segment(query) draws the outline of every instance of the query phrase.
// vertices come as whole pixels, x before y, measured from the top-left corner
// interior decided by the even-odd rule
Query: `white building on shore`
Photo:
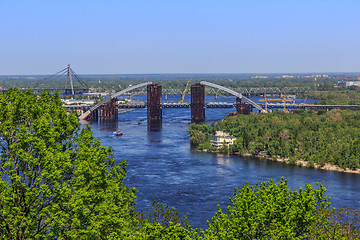
[[[211,144],[213,146],[219,148],[223,147],[224,143],[228,146],[232,145],[236,139],[236,138],[229,135],[229,134],[222,131],[216,131],[216,134],[212,137]]]

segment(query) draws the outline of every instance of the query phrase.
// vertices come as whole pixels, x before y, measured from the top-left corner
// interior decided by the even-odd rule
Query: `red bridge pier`
[[[243,102],[242,103],[241,98],[237,97],[236,100],[236,110],[238,114],[243,114],[247,115],[251,113],[252,111],[253,110],[251,105]]]
[[[162,124],[162,89],[161,85],[157,84],[151,84],[147,85],[147,125],[148,131],[157,131],[161,130]]]
[[[118,99],[116,98],[112,98],[109,103],[106,104],[93,111],[87,118],[88,120],[103,121],[112,121],[117,119],[118,117],[118,109],[116,105]]]
[[[199,83],[198,83],[191,86],[191,122],[193,123],[197,123],[204,122],[205,120],[205,86]]]

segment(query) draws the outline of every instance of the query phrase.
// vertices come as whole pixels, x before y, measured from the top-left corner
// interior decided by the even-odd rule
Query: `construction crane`
[[[182,104],[184,100],[188,86],[190,82],[192,79],[188,80],[188,81],[185,88],[184,92],[183,92],[181,100],[178,102]]]
[[[279,98],[269,99],[265,97],[264,99],[260,99],[259,101],[265,101],[265,109],[267,112],[267,105],[268,103],[266,102],[272,101],[283,102],[284,104],[284,109],[285,113],[287,111],[286,108],[286,102],[290,102],[293,103],[294,101],[293,99],[289,98]]]
[[[300,105],[305,105],[306,100],[307,102],[308,97],[306,97],[304,101],[305,102],[300,103]],[[308,104],[307,103],[307,105],[308,105]]]

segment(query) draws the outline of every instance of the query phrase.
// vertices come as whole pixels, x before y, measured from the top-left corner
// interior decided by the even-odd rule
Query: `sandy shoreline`
[[[360,174],[360,169],[352,170],[347,168],[345,169],[339,167],[328,163],[324,164],[324,166],[320,166],[319,164],[314,163],[314,165],[313,166],[309,166],[309,162],[307,162],[303,160],[297,160],[294,164],[294,165],[302,167],[312,168],[321,170],[334,171],[347,173]],[[289,162],[289,158],[281,158],[277,156],[275,160],[273,157],[264,155],[256,155],[252,157],[261,158],[263,158],[269,160],[280,162],[282,162],[286,164],[290,164]]]
[[[282,162],[282,163],[295,165],[301,167],[312,168],[321,170],[332,171],[342,172],[345,173],[360,174],[360,169],[353,170],[346,168],[348,169],[343,169],[337,166],[327,163],[323,166],[321,166],[318,164],[314,163],[312,167],[308,164],[310,163],[303,160],[298,160],[294,162],[296,163],[289,163],[289,158],[282,158],[279,156],[271,156],[265,155],[262,153],[258,153],[257,155],[247,154],[232,153],[231,155],[236,155],[244,157],[253,157],[261,159],[264,159],[272,161]],[[221,153],[218,151],[212,151],[212,153]],[[207,152],[207,150],[198,150],[200,151]]]

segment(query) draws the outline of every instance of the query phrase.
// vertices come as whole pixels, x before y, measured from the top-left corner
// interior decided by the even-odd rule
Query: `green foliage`
[[[193,123],[189,126],[189,130],[188,131],[190,135],[190,141],[191,145],[196,147],[203,143],[209,143],[210,140],[214,132],[212,127],[204,123],[200,124]],[[203,145],[203,148],[208,148],[206,147],[210,145]]]
[[[53,96],[45,92],[38,98],[30,92],[21,92],[17,90],[10,90],[4,95],[0,95],[0,142],[1,146],[0,165],[1,172],[0,191],[0,235],[5,238],[28,239],[59,238],[76,239],[83,238],[125,238],[133,235],[137,225],[137,221],[134,217],[134,189],[129,189],[122,184],[126,173],[124,160],[118,166],[114,160],[111,149],[100,146],[100,141],[95,141],[88,126],[79,132],[79,123],[75,115],[66,113],[57,95]]]
[[[169,227],[170,225],[174,225],[179,224],[184,227],[186,228],[190,228],[190,225],[186,217],[182,217],[177,211],[177,210],[173,208],[169,208],[168,204],[165,205],[165,209],[162,203],[157,203],[159,202],[154,201],[151,207],[152,211],[151,212],[147,214],[146,219],[151,222],[154,223],[159,224],[165,227]]]
[[[229,153],[229,147],[227,146],[225,140],[221,148],[219,148],[219,150],[221,153],[225,153],[225,154]]]
[[[360,230],[359,228],[360,224],[360,214],[359,210],[355,210],[347,209],[329,210],[323,209],[317,212],[316,215],[317,221],[313,224],[311,228],[311,232],[308,237],[311,239],[342,239],[346,240],[351,239],[360,239]]]
[[[297,191],[288,189],[287,182],[283,177],[280,182],[275,183],[271,180],[267,182],[259,182],[255,185],[243,184],[242,188],[235,190],[234,197],[231,201],[232,205],[227,207],[228,213],[223,213],[222,209],[218,205],[218,211],[208,223],[209,227],[206,232],[205,239],[302,239],[311,233],[311,227],[317,220],[316,213],[320,210],[327,210],[329,206],[328,198],[323,195],[326,190],[321,183],[319,189],[313,188],[310,184],[306,184],[304,189],[301,188]]]
[[[177,211],[172,208],[170,209],[166,203],[165,208],[162,204],[154,201],[151,207],[153,210],[145,214],[142,211],[140,220],[141,226],[141,230],[143,234],[144,239],[192,239],[196,236],[199,236],[195,229],[191,229],[190,225],[185,217],[181,217]]]
[[[340,89],[337,91],[324,91],[310,92],[306,93],[307,97],[311,99],[315,99],[320,100],[315,102],[312,104],[319,105],[360,105],[360,88],[355,86],[355,88],[346,90]]]

